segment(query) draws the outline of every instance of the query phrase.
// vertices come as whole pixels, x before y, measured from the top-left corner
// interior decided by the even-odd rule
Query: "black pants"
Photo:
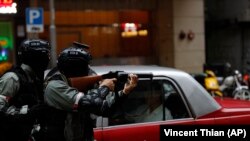
[[[3,141],[28,141],[31,131],[32,127],[32,125],[15,124],[7,124],[3,123],[5,124],[1,124],[0,129],[1,127],[0,132],[0,140]]]

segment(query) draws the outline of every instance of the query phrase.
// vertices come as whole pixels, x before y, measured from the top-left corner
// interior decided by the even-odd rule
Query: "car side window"
[[[169,110],[171,114],[173,119],[189,118],[190,116],[187,109],[181,96],[178,92],[176,88],[171,85],[170,84],[168,81],[164,81],[163,83],[164,95],[164,103],[165,107]]]
[[[163,80],[140,80],[135,90],[125,99],[120,102],[112,109],[112,113],[108,120],[109,126],[114,125],[140,123],[158,121],[169,120],[188,117],[188,113],[184,104],[181,98],[175,88],[171,81]],[[183,111],[179,111],[179,107],[183,106],[185,107],[180,108]],[[177,110],[175,107],[177,104],[178,106]]]

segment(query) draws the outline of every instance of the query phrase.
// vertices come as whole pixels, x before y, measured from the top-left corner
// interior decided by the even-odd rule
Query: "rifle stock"
[[[99,81],[103,80],[104,79],[113,78],[117,78],[119,72],[122,72],[120,71],[110,71],[109,73],[101,75],[97,75],[87,76],[79,77],[69,78],[71,85],[71,86],[76,88],[80,91],[84,91],[88,89],[91,85],[92,86]]]
[[[72,87],[76,88],[80,91],[84,91],[88,89],[91,85],[92,86],[99,81],[101,81],[103,79],[101,75],[92,75],[94,76],[89,76],[79,77],[69,78],[70,82]]]

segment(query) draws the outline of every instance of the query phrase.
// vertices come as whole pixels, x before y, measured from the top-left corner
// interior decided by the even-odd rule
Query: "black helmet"
[[[18,56],[22,63],[29,65],[32,69],[37,70],[44,71],[47,67],[50,60],[50,45],[48,41],[46,41],[39,39],[27,39],[22,42],[18,50]]]
[[[84,76],[88,75],[89,69],[89,64],[92,58],[88,51],[86,49],[90,48],[87,45],[76,42],[74,42],[70,47],[66,49],[61,52],[58,58],[57,65],[59,71],[68,77],[73,77]]]

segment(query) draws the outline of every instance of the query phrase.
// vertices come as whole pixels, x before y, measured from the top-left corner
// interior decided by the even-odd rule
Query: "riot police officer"
[[[44,72],[50,60],[50,46],[49,42],[43,40],[37,39],[33,39],[31,40],[27,39],[22,42],[18,49],[18,57],[20,64],[12,68],[5,73],[0,79],[0,131],[0,140],[3,141],[27,141],[29,137],[35,118],[30,114],[29,109],[43,101],[43,84]]]
[[[90,71],[89,64],[91,60],[91,56],[87,50],[87,46],[83,44],[75,43],[73,45],[66,49],[61,52],[58,58],[57,67],[59,71],[48,77],[45,81],[46,85],[44,97],[45,103],[52,107],[46,121],[48,121],[45,128],[46,129],[45,138],[44,140],[49,141],[63,141],[67,140],[82,141],[93,141],[93,129],[94,125],[90,115],[91,113],[100,114],[106,109],[110,107],[115,102],[114,100],[125,96],[136,86],[138,77],[134,74],[130,74],[130,79],[129,83],[126,83],[123,90],[119,91],[119,95],[113,95],[113,100],[105,100],[106,96],[112,91],[114,91],[115,84],[116,78],[108,79],[104,79],[101,83],[97,88],[90,89],[84,92],[71,85],[70,78],[74,78],[89,75]]]

